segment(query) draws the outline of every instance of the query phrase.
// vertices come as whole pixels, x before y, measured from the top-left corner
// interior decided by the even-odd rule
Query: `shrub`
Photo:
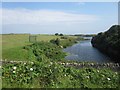
[[[56,33],[54,34],[57,36],[60,34]]]
[[[59,36],[63,36],[62,32]]]
[[[35,43],[29,46],[26,46],[24,47],[27,51],[28,49],[31,50],[36,58],[36,59],[41,60],[43,56],[44,56],[52,60],[60,60],[64,59],[65,55],[64,51],[63,53],[61,49],[61,48],[56,45],[49,42],[39,42]],[[59,44],[59,39],[57,39],[55,43],[58,44]],[[53,42],[55,41],[50,41]]]

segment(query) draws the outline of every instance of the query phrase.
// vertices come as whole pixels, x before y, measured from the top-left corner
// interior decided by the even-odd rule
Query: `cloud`
[[[46,24],[61,23],[68,23],[66,24],[70,23],[68,24],[73,23],[84,23],[93,22],[99,19],[98,17],[94,15],[78,14],[70,13],[59,11],[42,10],[32,10],[21,8],[17,9],[2,9],[2,20],[3,22],[1,23],[6,24],[42,24],[42,25]]]

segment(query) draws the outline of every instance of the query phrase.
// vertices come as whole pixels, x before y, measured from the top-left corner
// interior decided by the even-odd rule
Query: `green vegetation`
[[[3,35],[2,43],[3,47],[2,49],[3,53],[2,52],[3,58],[1,59],[7,59],[0,68],[1,71],[2,69],[2,76],[0,76],[0,79],[2,79],[2,88],[120,88],[119,82],[119,78],[120,76],[119,72],[112,71],[111,69],[105,68],[100,69],[92,68],[86,68],[88,67],[77,69],[74,67],[69,67],[62,65],[62,62],[68,63],[69,62],[73,63],[76,61],[70,61],[64,60],[65,54],[66,53],[62,52],[62,48],[65,47],[72,45],[78,41],[79,40],[83,40],[79,37],[75,36],[71,36],[63,35],[65,36],[45,35],[37,35],[37,42],[33,43],[29,43],[29,35],[27,34],[21,35],[23,34],[15,35],[17,34],[14,34],[10,35]],[[9,60],[11,61],[7,62],[5,62]]]
[[[54,34],[57,36],[63,36],[63,34],[61,32],[60,34],[56,33]]]
[[[119,74],[118,72],[114,72],[108,69],[104,69],[86,68],[76,69],[72,67],[65,67],[61,65],[54,61],[51,62],[49,59],[44,58],[43,60],[39,61],[26,62],[16,63],[11,63],[3,65],[2,70],[3,68],[2,78],[3,82],[3,88],[40,88],[77,88],[119,88]]]
[[[31,45],[32,43],[29,42],[29,34],[3,34],[5,35],[1,35],[2,41],[1,39],[2,43],[2,49],[1,47],[2,51],[1,49],[2,53],[2,57],[0,57],[1,58],[4,60],[4,59],[11,60],[28,60],[28,55],[29,57],[30,52],[29,52],[22,48],[27,45]],[[36,35],[37,37],[37,41],[43,41],[47,42],[52,39],[60,38],[59,36],[49,35]]]
[[[23,46],[31,44],[29,42],[29,35],[27,34],[5,34],[7,35],[2,35],[2,58],[1,56],[2,59],[19,60],[25,59],[27,52],[22,49],[22,45]]]
[[[63,36],[59,39],[60,38],[50,40],[50,42],[59,46],[63,46],[61,47],[65,48],[74,44],[75,43],[76,43],[81,40],[82,40],[82,38],[76,37],[71,37]]]
[[[120,54],[119,56],[120,52],[120,25],[115,25],[113,26],[107,31],[103,33],[102,32],[97,34],[94,38],[93,36],[92,42],[91,40],[93,46],[97,48],[104,53],[108,55],[112,58],[113,61],[120,62],[119,58],[120,60]]]
[[[29,52],[31,52],[31,54],[29,56],[29,60],[32,59],[30,60],[35,60],[33,59],[35,56],[36,60],[40,60],[44,57],[48,58],[49,59],[55,60],[59,60],[59,61],[63,59],[64,59],[65,55],[64,51],[63,53],[62,51],[60,47],[59,47],[55,44],[53,44],[49,42],[37,42],[31,45],[27,46],[26,46],[23,48]]]

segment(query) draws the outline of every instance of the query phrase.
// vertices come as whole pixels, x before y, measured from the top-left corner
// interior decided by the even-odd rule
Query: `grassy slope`
[[[13,35],[2,35],[2,57],[0,57],[0,58],[10,60],[27,60],[28,59],[28,55],[29,53],[21,48],[23,47],[23,46],[31,44],[30,42],[29,44],[29,35],[27,34],[17,34]],[[37,41],[48,41],[52,39],[58,38],[60,36],[48,35],[37,35]]]

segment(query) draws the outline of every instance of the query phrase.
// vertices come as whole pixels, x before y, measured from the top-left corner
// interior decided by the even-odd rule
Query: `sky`
[[[41,34],[52,34],[56,33],[71,34],[94,34],[108,30],[112,25],[118,24],[118,3],[116,2],[4,2],[3,1],[2,6],[0,9],[0,14],[2,11],[2,23],[0,23],[1,26],[2,24],[2,33],[22,33]]]

